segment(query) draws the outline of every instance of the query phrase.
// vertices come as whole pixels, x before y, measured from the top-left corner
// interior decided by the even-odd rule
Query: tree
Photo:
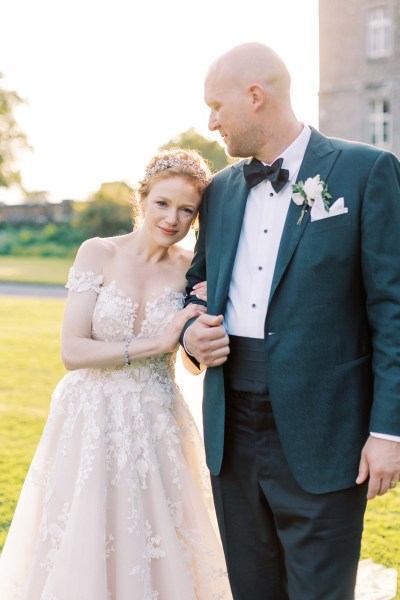
[[[229,158],[220,144],[216,141],[210,140],[204,137],[195,130],[195,128],[191,128],[186,131],[179,134],[161,147],[160,150],[176,146],[184,148],[199,150],[202,154],[211,164],[212,172],[216,172],[236,161]]]
[[[85,203],[75,203],[75,207],[77,211],[72,226],[81,230],[84,238],[87,238],[96,236],[105,237],[117,235],[132,231],[132,223],[134,216],[130,200],[132,193],[131,188],[123,182],[114,182],[112,183],[103,183],[98,191]]]
[[[17,106],[23,102],[19,95],[14,91],[10,91],[0,87],[0,187],[8,187],[12,184],[17,184],[21,185],[21,178],[20,173],[14,166],[17,154],[19,150],[29,148],[25,134],[20,129],[14,117],[14,111]],[[4,76],[0,72],[0,79]]]

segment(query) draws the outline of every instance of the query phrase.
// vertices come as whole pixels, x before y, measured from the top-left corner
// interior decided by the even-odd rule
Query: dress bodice
[[[139,305],[117,285],[115,280],[103,286],[103,275],[96,275],[92,272],[78,272],[72,266],[66,287],[71,290],[79,292],[94,291],[98,294],[92,317],[92,338],[96,340],[111,341],[123,341],[136,338],[146,338],[155,337],[163,334],[175,313],[183,307],[184,301],[184,294],[166,287],[158,294],[149,299],[144,306],[144,318],[139,326],[135,326]],[[132,362],[133,366],[148,365],[172,367],[174,362],[174,352]],[[134,334],[135,328],[138,333]]]
[[[122,341],[136,337],[147,338],[162,335],[175,313],[183,307],[184,299],[184,294],[165,287],[160,294],[154,296],[147,301],[144,307],[144,313],[145,317],[136,329],[139,333],[134,334],[135,324],[139,305],[117,285],[115,280],[103,286],[103,275],[97,275],[92,272],[80,272],[71,267],[66,287],[70,290],[80,292],[95,291],[98,295],[93,314],[92,323],[92,338],[97,340],[112,341]]]
[[[145,315],[137,334],[133,334],[138,308],[138,304],[118,287],[114,280],[110,284],[100,287],[98,298],[94,310],[92,324],[92,339],[111,341],[124,340],[135,337],[142,337],[147,338],[162,335],[175,313],[183,307],[184,294],[178,292],[174,292],[167,288],[160,294],[147,301],[144,309]]]

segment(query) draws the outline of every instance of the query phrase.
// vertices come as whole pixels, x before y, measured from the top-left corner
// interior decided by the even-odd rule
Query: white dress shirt
[[[228,334],[264,339],[264,328],[271,286],[280,242],[292,195],[291,185],[295,183],[311,133],[310,127],[305,126],[297,138],[278,158],[283,158],[282,168],[289,170],[289,181],[279,193],[275,192],[270,181],[266,180],[250,189],[246,207],[232,274],[224,322]]]

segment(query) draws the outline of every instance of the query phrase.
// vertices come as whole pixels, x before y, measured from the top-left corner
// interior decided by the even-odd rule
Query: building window
[[[391,52],[391,20],[388,7],[375,7],[377,8],[370,9],[367,14],[367,54],[369,58],[376,59],[389,56]]]
[[[390,147],[392,135],[391,134],[391,127],[392,121],[390,111],[390,104],[388,100],[384,99],[374,99],[369,102],[368,127],[368,142],[377,146],[386,148]]]

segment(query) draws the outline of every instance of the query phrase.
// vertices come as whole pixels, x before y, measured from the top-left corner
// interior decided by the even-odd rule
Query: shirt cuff
[[[194,359],[194,355],[189,352],[186,345],[186,337],[187,329],[184,333],[182,341],[183,345],[183,347],[187,355],[193,357]],[[400,441],[400,438],[399,439]]]
[[[370,434],[373,438],[374,437],[387,440],[392,441],[400,442],[400,436],[397,436],[389,434],[384,434],[380,433],[370,432]]]

